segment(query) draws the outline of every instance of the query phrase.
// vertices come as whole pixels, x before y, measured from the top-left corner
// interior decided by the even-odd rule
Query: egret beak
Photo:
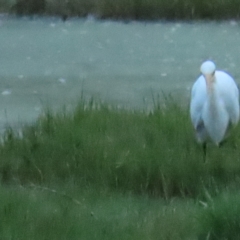
[[[210,90],[212,89],[213,83],[215,78],[214,77],[214,73],[212,74],[205,74],[204,76],[206,81],[207,89]]]

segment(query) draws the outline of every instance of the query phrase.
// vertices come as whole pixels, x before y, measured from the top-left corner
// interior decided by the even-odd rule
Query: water
[[[189,96],[189,89],[199,73],[199,66],[204,59],[214,59],[218,68],[228,71],[235,77],[236,81],[240,81],[240,32],[239,23],[234,21],[222,22],[205,22],[183,23],[157,22],[153,23],[133,22],[128,23],[109,21],[97,21],[92,18],[82,19],[71,19],[65,22],[55,18],[14,18],[2,16],[0,22],[0,130],[7,124],[16,125],[36,119],[44,106],[49,105],[55,108],[65,105],[72,106],[80,98],[82,91],[86,98],[90,96],[113,104],[117,104],[127,107],[147,107],[152,106],[152,96],[162,92],[169,92],[176,95]]]

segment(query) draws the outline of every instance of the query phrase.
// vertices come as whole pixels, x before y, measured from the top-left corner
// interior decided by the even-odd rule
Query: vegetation
[[[91,188],[87,189],[83,189],[71,186],[62,185],[61,188],[56,188],[56,193],[53,193],[51,189],[47,190],[33,187],[25,188],[8,187],[8,188],[1,187],[1,194],[0,211],[1,215],[0,230],[0,235],[1,239],[14,239],[27,240],[34,239],[39,240],[52,238],[54,240],[64,239],[109,240],[115,239],[120,240],[171,239],[194,239],[194,233],[196,221],[194,215],[196,211],[193,201],[185,202],[177,200],[167,204],[160,199],[150,199],[144,196],[140,196],[124,195],[117,193],[96,190]],[[63,195],[62,191],[72,195],[70,199]],[[72,196],[79,200],[74,202]]]
[[[152,20],[161,19],[172,20],[209,19],[239,19],[240,8],[238,0],[222,0],[224,1],[214,0],[209,1],[207,0],[178,0],[174,1],[162,0],[0,0],[0,10],[15,13],[19,15],[39,14],[52,15],[59,15],[66,19],[67,17],[76,16],[84,17],[90,14],[102,19],[108,18],[115,19],[123,19]]]
[[[237,192],[240,181],[239,147],[240,141],[238,135],[240,131],[239,126],[220,149],[209,144],[206,163],[204,163],[201,146],[195,143],[187,109],[167,100],[166,104],[160,105],[156,103],[155,109],[150,113],[120,109],[91,101],[87,103],[82,100],[72,112],[62,111],[55,113],[47,108],[34,124],[25,126],[21,133],[9,128],[5,131],[0,148],[0,157],[1,195],[0,209],[2,220],[0,224],[0,239],[44,239],[49,236],[53,239],[186,239],[239,239],[240,211],[240,196]]]
[[[231,194],[230,195],[225,193],[216,198],[213,202],[212,198],[209,202],[209,206],[201,214],[200,219],[201,226],[203,231],[200,235],[202,239],[215,239],[213,240],[226,239],[237,240],[240,236],[239,226],[240,222],[240,218],[239,214],[240,210],[239,197],[240,197],[239,193]]]

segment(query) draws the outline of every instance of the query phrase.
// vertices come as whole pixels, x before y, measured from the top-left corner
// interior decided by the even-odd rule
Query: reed
[[[179,106],[171,101],[163,105],[155,104],[155,110],[150,113],[139,111],[119,109],[91,101],[87,103],[80,103],[72,113],[64,111],[56,113],[48,109],[39,118],[36,123],[30,126],[26,126],[20,136],[10,128],[5,133],[3,142],[0,146],[0,172],[4,183],[17,181],[22,184],[27,183],[43,184],[51,182],[57,182],[74,181],[80,185],[97,185],[121,192],[130,192],[138,194],[147,194],[164,197],[166,199],[176,196],[184,196],[197,197],[202,195],[207,188],[212,194],[225,188],[226,184],[236,187],[239,183],[240,166],[238,160],[239,152],[236,146],[240,146],[239,133],[240,129],[238,127],[222,148],[209,145],[207,155],[207,162],[204,164],[202,148],[195,142],[193,130],[189,118],[188,110]]]

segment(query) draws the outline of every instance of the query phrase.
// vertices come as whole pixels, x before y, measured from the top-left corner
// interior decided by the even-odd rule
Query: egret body
[[[202,64],[200,70],[202,75],[197,79],[192,88],[191,94],[190,111],[191,120],[193,125],[195,129],[198,142],[205,144],[208,139],[212,140],[217,146],[221,143],[225,136],[230,126],[236,126],[239,120],[239,91],[237,86],[234,80],[230,75],[223,71],[216,70],[215,64],[211,61],[207,61]]]

